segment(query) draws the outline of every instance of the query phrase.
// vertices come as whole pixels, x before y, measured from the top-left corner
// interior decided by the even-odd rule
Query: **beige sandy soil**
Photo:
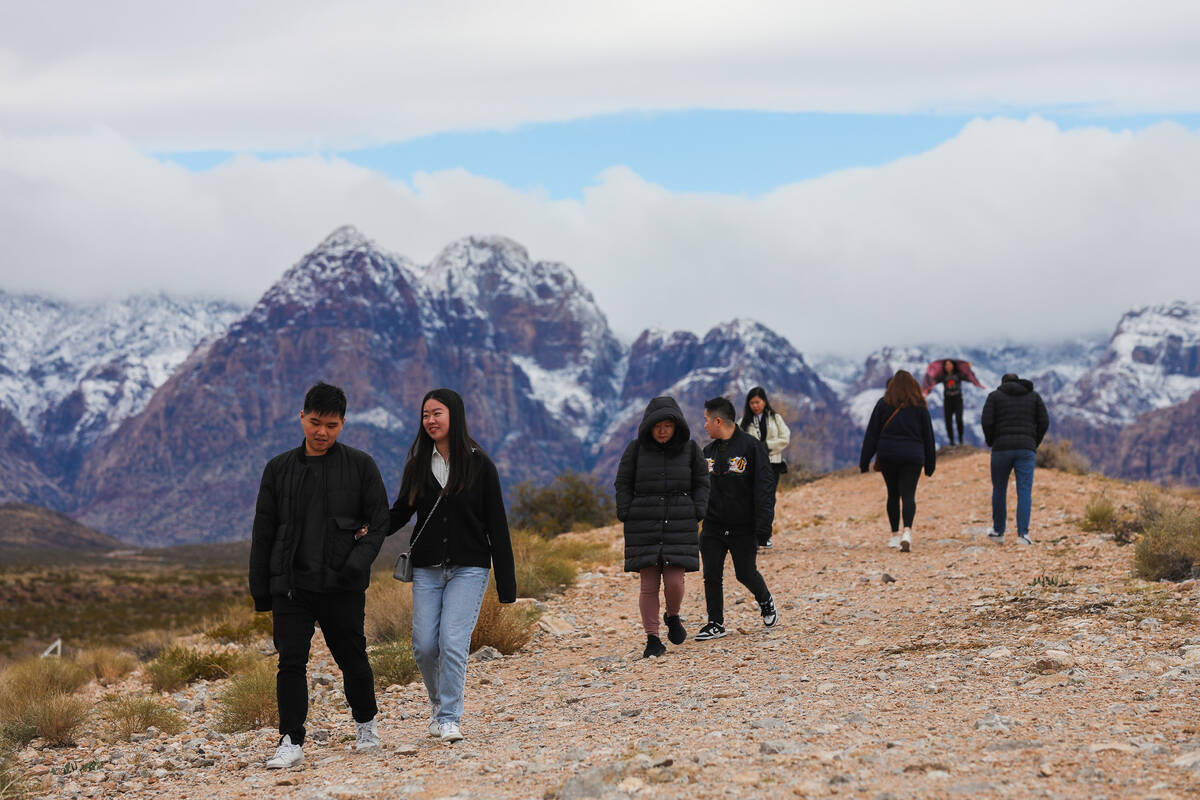
[[[1149,585],[1130,579],[1132,549],[1079,529],[1085,503],[1098,492],[1131,503],[1135,489],[1122,483],[1040,469],[1035,480],[1034,548],[1008,541],[998,546],[982,536],[991,514],[987,455],[945,459],[934,477],[920,481],[913,553],[890,551],[879,475],[834,476],[781,496],[775,548],[759,561],[782,612],[778,628],[764,631],[754,603],[726,571],[728,637],[704,644],[689,640],[660,659],[642,660],[635,577],[621,573],[616,549],[611,565],[583,576],[572,591],[547,603],[547,622],[565,632],[541,632],[520,654],[469,666],[464,741],[450,746],[426,737],[427,706],[420,683],[381,694],[383,752],[358,756],[347,741],[353,729],[336,683],[315,690],[304,766],[280,774],[260,768],[276,744],[271,731],[222,737],[212,733],[213,702],[189,714],[189,732],[135,744],[24,752],[38,772],[93,760],[95,769],[58,778],[45,774],[53,795],[195,798],[465,798],[948,797],[1188,798],[1200,796],[1200,638],[1193,585]],[[683,614],[691,634],[704,622],[700,576],[690,575]],[[322,644],[317,644],[312,672],[337,674]],[[199,685],[178,698],[186,704],[216,689]],[[591,535],[619,538],[616,527]]]

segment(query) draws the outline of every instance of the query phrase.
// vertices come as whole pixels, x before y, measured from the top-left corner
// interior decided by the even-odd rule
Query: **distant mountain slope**
[[[0,548],[13,547],[36,549],[51,547],[71,549],[113,549],[122,545],[118,540],[84,526],[61,513],[37,506],[23,503],[0,503]]]

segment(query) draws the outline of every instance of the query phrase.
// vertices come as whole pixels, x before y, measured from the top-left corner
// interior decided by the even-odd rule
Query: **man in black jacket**
[[[315,622],[319,624],[330,651],[343,673],[345,695],[356,723],[357,750],[377,749],[380,745],[375,719],[377,712],[372,671],[367,656],[364,632],[365,596],[371,566],[388,531],[389,513],[386,491],[375,461],[365,453],[336,442],[345,422],[346,399],[342,389],[320,382],[307,392],[300,417],[305,443],[272,459],[264,470],[256,504],[248,579],[256,611],[272,611],[274,644],[279,656],[277,683],[280,741],[277,751],[265,766],[282,769],[302,762],[308,700],[306,669]]]
[[[1036,452],[1049,427],[1049,418],[1042,398],[1035,392],[1031,381],[1019,379],[1017,375],[1010,373],[1003,376],[1000,387],[989,394],[982,411],[982,426],[987,444],[992,448],[991,461],[993,527],[988,535],[993,541],[1002,542],[1006,527],[1006,498],[1009,475],[1015,471],[1017,494],[1017,542],[1032,545],[1029,531]]]
[[[769,539],[773,522],[777,476],[769,462],[769,454],[763,442],[743,431],[736,423],[732,404],[722,396],[705,402],[705,429],[713,441],[704,448],[710,479],[710,491],[700,539],[708,622],[695,637],[698,642],[725,636],[723,605],[723,574],[726,552],[732,557],[737,579],[755,595],[765,626],[773,627],[779,619],[773,598],[756,566],[757,546]]]

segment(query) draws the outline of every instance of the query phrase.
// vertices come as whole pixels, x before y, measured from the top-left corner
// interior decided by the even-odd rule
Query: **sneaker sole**
[[[376,742],[371,744],[365,744],[361,745],[356,742],[355,748],[356,752],[365,752],[380,749],[381,743]]]
[[[460,734],[456,736],[444,736],[440,737],[441,741],[450,743],[454,743],[462,740],[466,737]]]
[[[268,762],[265,766],[268,769],[286,769],[303,763],[304,759],[302,758],[289,764],[272,764]]]
[[[727,631],[715,634],[707,635],[697,635],[695,638],[696,641],[706,641],[725,637],[727,635]]]

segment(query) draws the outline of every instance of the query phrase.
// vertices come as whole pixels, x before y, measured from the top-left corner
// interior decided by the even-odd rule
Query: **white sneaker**
[[[889,540],[888,547],[894,549],[899,548],[901,544],[901,539],[900,535],[893,535]]]
[[[430,720],[428,726],[429,736],[440,739],[441,733],[440,725],[436,718]]]
[[[373,719],[364,723],[356,723],[356,730],[357,740],[355,746],[356,751],[374,750],[380,748],[381,742],[377,728],[377,720]]]
[[[1028,533],[1024,534],[1018,534],[1017,539],[1018,543],[1026,545],[1032,545],[1033,543]]]
[[[301,745],[293,744],[288,734],[282,737],[274,756],[267,760],[265,766],[269,769],[280,769],[292,767],[304,761],[304,755]]]
[[[999,531],[999,533],[992,529],[989,529],[987,533],[987,538],[992,541],[998,543],[1002,543],[1004,539],[1004,533]]]
[[[909,528],[905,528],[900,538],[900,552],[910,552],[911,548],[911,531]]]
[[[459,725],[454,722],[442,722],[440,725],[440,739],[444,742],[455,742],[460,741],[465,738],[460,729]]]

